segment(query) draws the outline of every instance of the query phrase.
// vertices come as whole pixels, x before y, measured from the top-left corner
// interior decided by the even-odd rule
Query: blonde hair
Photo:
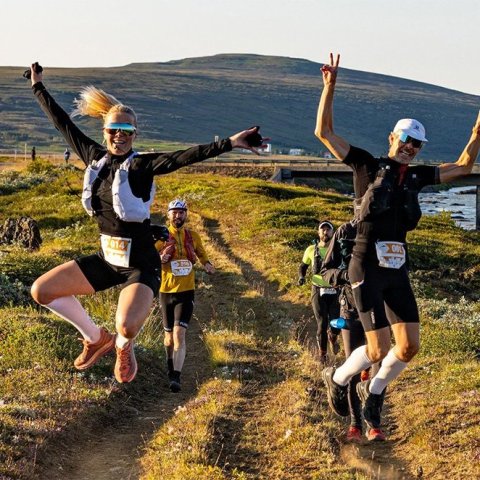
[[[123,104],[113,96],[100,89],[93,86],[88,86],[81,89],[78,100],[77,97],[74,101],[75,108],[72,113],[72,117],[77,116],[89,116],[97,118],[101,118],[105,121],[106,117],[111,113],[120,112],[129,114],[133,117],[135,126],[137,126],[137,118],[133,109]]]

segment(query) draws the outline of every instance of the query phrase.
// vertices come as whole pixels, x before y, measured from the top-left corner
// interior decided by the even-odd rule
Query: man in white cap
[[[319,104],[315,134],[335,157],[352,168],[358,229],[348,273],[360,319],[366,333],[367,345],[357,348],[338,369],[328,368],[323,371],[330,407],[341,416],[348,416],[347,385],[352,377],[380,360],[383,365],[372,379],[358,384],[357,391],[363,403],[363,415],[368,427],[366,436],[372,440],[381,439],[374,432],[380,428],[381,409],[385,387],[400,374],[419,350],[419,313],[408,276],[405,244],[407,231],[415,228],[421,216],[417,193],[426,185],[450,182],[470,173],[480,150],[480,113],[475,123],[469,140],[456,162],[437,166],[409,165],[427,140],[424,126],[415,119],[401,119],[395,126],[389,136],[389,149],[387,158],[375,158],[368,152],[350,144],[333,131],[333,99],[340,55],[335,60],[330,53],[330,63],[321,68],[324,85]],[[395,346],[391,348],[390,327],[395,339]]]

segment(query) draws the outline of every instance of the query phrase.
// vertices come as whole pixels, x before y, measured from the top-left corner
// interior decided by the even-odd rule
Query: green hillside
[[[186,59],[164,63],[133,64],[114,68],[46,68],[44,82],[60,104],[70,111],[73,99],[81,86],[92,84],[106,90],[134,107],[139,115],[141,133],[143,140],[189,142],[208,142],[216,135],[225,136],[255,124],[261,125],[263,134],[271,136],[274,148],[298,147],[317,154],[325,150],[313,135],[317,105],[322,82],[319,72],[320,64],[301,59],[253,55],[224,54],[216,56]],[[342,69],[339,77],[335,108],[336,130],[350,142],[378,154],[385,153],[387,134],[399,118],[411,116],[424,122],[430,142],[422,153],[423,159],[449,161],[455,160],[466,141],[480,104],[480,97],[422,83],[378,74]],[[45,147],[62,147],[64,143],[36,105],[27,83],[21,76],[24,67],[0,67],[0,149],[20,147],[25,143]],[[99,139],[98,121],[79,120],[86,132]]]

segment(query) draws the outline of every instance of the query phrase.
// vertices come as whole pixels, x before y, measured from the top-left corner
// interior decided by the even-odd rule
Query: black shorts
[[[173,326],[180,326],[187,329],[193,313],[194,303],[194,290],[188,290],[188,291],[172,293],[166,293],[160,292],[160,304],[162,312],[164,329],[167,333],[173,331]]]
[[[380,329],[398,323],[419,323],[419,316],[417,304],[410,283],[406,266],[396,269],[384,268],[368,262],[365,269],[365,280],[360,286],[352,289],[360,320],[366,332]]]
[[[112,265],[104,259],[98,253],[92,255],[80,257],[75,260],[84,275],[96,292],[101,291],[119,285],[123,288],[134,283],[141,283],[151,288],[156,297],[160,286],[160,271],[154,267],[145,268],[125,267],[120,267]]]

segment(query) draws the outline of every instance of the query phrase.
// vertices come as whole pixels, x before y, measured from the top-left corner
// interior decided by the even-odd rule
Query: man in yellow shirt
[[[169,203],[167,212],[169,237],[166,241],[158,241],[155,246],[159,252],[162,268],[160,292],[160,300],[165,334],[164,341],[166,351],[170,391],[175,393],[181,390],[180,377],[186,354],[186,333],[193,311],[194,303],[195,275],[193,266],[198,259],[208,274],[213,274],[216,270],[209,260],[198,233],[185,228],[184,224],[187,218],[187,205],[185,201],[176,199]]]

